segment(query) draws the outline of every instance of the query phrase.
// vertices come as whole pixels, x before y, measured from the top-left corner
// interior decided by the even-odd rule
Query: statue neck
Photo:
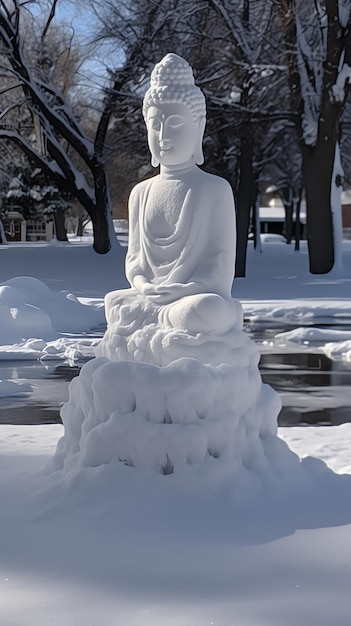
[[[194,161],[180,166],[165,166],[161,164],[160,169],[160,173],[161,177],[166,178],[178,178],[187,174],[194,172],[198,169]]]

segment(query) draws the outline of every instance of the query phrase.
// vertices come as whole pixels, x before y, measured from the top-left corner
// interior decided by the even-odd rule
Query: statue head
[[[203,93],[195,84],[192,68],[185,60],[176,54],[170,53],[165,56],[154,68],[151,75],[151,84],[145,95],[143,103],[143,113],[148,132],[148,139],[150,150],[152,154],[152,164],[155,168],[159,163],[166,166],[180,166],[192,161],[198,164],[203,164],[202,140],[206,121],[206,112],[205,99]]]

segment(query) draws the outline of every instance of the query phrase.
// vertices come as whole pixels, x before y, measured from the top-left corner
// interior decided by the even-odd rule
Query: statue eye
[[[167,120],[167,125],[173,129],[179,129],[184,126],[185,120],[182,116],[176,115],[171,115]]]

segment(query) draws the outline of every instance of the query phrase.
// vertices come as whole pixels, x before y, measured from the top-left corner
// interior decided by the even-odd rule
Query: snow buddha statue
[[[202,171],[198,166],[203,162],[202,143],[206,117],[204,96],[195,84],[192,69],[185,60],[174,54],[167,54],[151,73],[151,85],[144,98],[143,109],[153,166],[160,164],[160,174],[138,184],[131,192],[129,204],[129,244],[126,259],[126,274],[131,288],[108,293],[105,299],[107,330],[96,350],[96,357],[84,365],[79,376],[71,382],[68,401],[60,411],[66,433],[58,444],[55,459],[56,468],[69,468],[76,463],[93,466],[121,461],[123,465],[166,474],[193,471],[203,478],[206,472],[231,479],[241,470],[259,470],[266,465],[266,450],[277,444],[276,429],[280,403],[279,396],[268,386],[263,384],[258,368],[259,352],[255,344],[242,329],[242,310],[239,302],[231,298],[236,240],[234,203],[231,188],[225,180]]]
[[[100,346],[99,353],[113,359],[117,357],[163,364],[172,360],[177,352],[169,344],[174,342],[177,331],[177,342],[186,343],[186,354],[196,355],[196,351],[189,350],[189,345],[202,344],[208,334],[209,341],[220,340],[234,327],[241,327],[242,314],[240,304],[231,298],[231,289],[234,275],[236,235],[234,202],[231,187],[224,179],[208,174],[197,167],[203,163],[202,143],[206,119],[205,99],[200,89],[195,85],[192,69],[186,61],[175,54],[168,54],[154,69],[151,76],[151,85],[144,98],[143,109],[153,166],[161,165],[159,174],[137,185],[132,191],[129,202],[129,245],[126,260],[126,275],[132,289],[113,292],[107,295],[105,302],[108,330],[105,341]],[[135,341],[134,330],[136,326],[147,335],[146,342]],[[122,335],[124,340],[111,341],[111,337]],[[221,362],[224,355],[218,353],[215,360]],[[163,348],[156,346],[162,338]],[[185,341],[184,333],[190,333]]]

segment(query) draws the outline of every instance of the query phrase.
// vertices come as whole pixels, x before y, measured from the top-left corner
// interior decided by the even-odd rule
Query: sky
[[[71,24],[74,30],[75,38],[80,42],[83,47],[87,46],[88,51],[88,60],[82,64],[80,72],[83,85],[88,78],[97,86],[105,85],[107,79],[106,66],[113,67],[118,63],[120,63],[121,57],[116,51],[115,47],[107,43],[101,43],[91,49],[91,38],[98,27],[99,23],[95,13],[91,8],[89,2],[73,2],[70,0],[58,0],[54,22],[54,24],[61,22]],[[49,14],[51,3],[44,3],[40,7],[40,3],[34,2],[30,8],[34,15],[38,15],[42,14],[46,19]]]

